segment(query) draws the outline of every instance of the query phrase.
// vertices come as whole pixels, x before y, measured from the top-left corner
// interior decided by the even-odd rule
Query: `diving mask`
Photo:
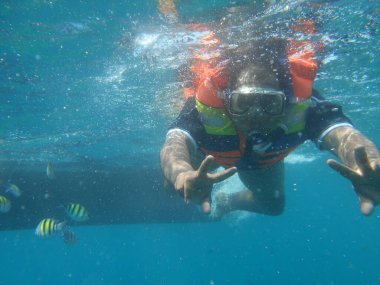
[[[255,87],[243,86],[238,89],[229,93],[226,97],[226,107],[231,115],[236,116],[246,116],[252,114],[258,107],[266,114],[272,116],[279,116],[283,114],[285,106],[286,101],[286,97],[284,92],[278,90],[273,88],[267,88]]]

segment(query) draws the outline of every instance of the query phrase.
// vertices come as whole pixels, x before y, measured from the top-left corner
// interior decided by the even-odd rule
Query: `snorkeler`
[[[190,96],[180,114],[170,127],[160,154],[161,165],[165,178],[184,199],[186,203],[195,203],[201,205],[204,213],[211,213],[211,194],[214,184],[223,181],[237,172],[246,189],[228,195],[218,191],[216,198],[214,217],[221,218],[224,214],[237,210],[243,210],[270,215],[279,215],[283,212],[285,204],[284,181],[284,158],[301,144],[308,140],[313,141],[320,150],[328,150],[339,158],[343,163],[330,159],[327,162],[329,166],[351,181],[359,198],[362,213],[368,215],[372,213],[374,206],[380,204],[380,153],[375,144],[353,127],[351,120],[342,112],[341,106],[325,100],[312,86],[318,69],[318,63],[315,59],[315,51],[308,42],[277,40],[256,43],[252,49],[231,57],[200,60],[199,58],[193,62],[192,71],[194,96]],[[213,172],[217,166],[225,167],[223,171]]]

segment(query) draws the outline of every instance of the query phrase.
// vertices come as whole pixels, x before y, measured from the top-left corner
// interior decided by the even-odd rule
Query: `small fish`
[[[48,219],[43,219],[37,226],[35,230],[35,234],[40,237],[49,237],[63,230],[65,226],[65,222],[59,222],[53,219],[47,218]]]
[[[54,165],[49,161],[47,165],[46,172],[48,178],[50,179],[54,179],[55,175],[55,172]]]
[[[11,206],[11,204],[10,200],[9,200],[5,197],[4,196],[0,196],[0,212],[2,213],[6,213],[10,210]]]
[[[89,27],[87,23],[78,22],[74,22],[70,21],[71,22],[65,22],[61,24],[55,26],[55,29],[60,33],[66,35],[76,35],[90,32],[92,31],[90,27]]]
[[[5,187],[5,191],[3,192],[7,193],[11,193],[11,194],[16,197],[20,197],[21,195],[21,191],[17,185],[12,183],[6,183]]]
[[[85,207],[80,204],[76,203],[69,203],[66,208],[66,212],[71,219],[78,222],[83,222],[89,219],[88,213]]]
[[[65,243],[71,245],[75,244],[78,240],[74,232],[71,230],[65,228],[63,231],[63,239]]]

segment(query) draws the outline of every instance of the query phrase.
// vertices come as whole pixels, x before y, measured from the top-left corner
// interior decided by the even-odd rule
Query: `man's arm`
[[[183,196],[186,203],[193,202],[201,205],[204,213],[210,213],[211,209],[211,193],[213,186],[213,184],[224,180],[231,176],[236,172],[236,168],[232,167],[216,173],[210,173],[214,161],[214,157],[209,155],[202,162],[200,166],[197,170],[194,170],[191,164],[191,153],[192,141],[188,136],[179,130],[174,130],[168,133],[166,141],[160,153],[161,166],[165,177],[169,182],[173,184],[176,191],[177,191]]]
[[[168,133],[165,143],[160,153],[161,168],[165,177],[171,184],[175,185],[177,177],[181,172],[190,171],[194,170],[191,164],[191,159],[190,150],[192,146],[193,148],[190,138],[183,133],[175,130]]]
[[[173,0],[158,0],[158,8],[165,18],[169,23],[174,23],[178,22],[178,20],[179,16],[175,5],[175,1]]]
[[[360,132],[354,128],[349,126],[342,126],[334,129],[326,135],[322,142],[321,147],[330,151],[340,158],[341,161],[346,165],[355,170],[359,169],[355,156],[355,150],[359,147],[364,147],[368,158],[372,165],[380,156],[380,154],[375,144],[366,137]]]
[[[359,198],[361,210],[363,214],[368,215],[372,213],[375,206],[380,204],[380,154],[378,149],[373,142],[372,142],[357,130],[349,126],[341,126],[332,130],[324,137],[321,145],[323,149],[327,149],[335,154],[342,160],[343,164],[331,159],[327,161],[328,165],[332,168],[351,181]]]

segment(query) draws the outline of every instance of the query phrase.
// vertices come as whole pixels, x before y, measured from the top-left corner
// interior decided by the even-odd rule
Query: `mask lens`
[[[264,112],[270,115],[279,115],[283,113],[284,103],[285,97],[283,93],[281,92],[277,92],[279,93],[274,93],[262,94],[260,98],[260,102],[262,109],[263,107]]]
[[[244,94],[246,93],[233,93],[231,94],[230,103],[230,110],[232,114],[243,114],[249,110],[257,101],[258,98],[255,96],[251,96],[254,95],[250,93]]]
[[[279,91],[260,91],[262,92],[240,93],[234,92],[230,94],[229,110],[231,114],[239,115],[243,115],[248,112],[251,107],[256,107],[260,106],[264,112],[270,115],[282,115],[284,107],[285,97],[284,93]]]

